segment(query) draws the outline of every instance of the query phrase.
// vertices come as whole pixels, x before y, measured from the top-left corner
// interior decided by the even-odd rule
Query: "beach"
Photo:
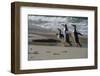
[[[29,51],[28,52],[29,56],[28,54],[28,60],[46,60],[61,59],[74,59],[87,58],[88,57],[88,53],[87,48],[83,47],[70,47],[56,46],[43,46],[29,45],[29,49],[28,47]]]
[[[88,18],[86,17],[82,17],[66,16],[55,16],[49,15],[51,16],[45,15],[29,15],[28,18],[28,60],[47,60],[64,59],[72,59],[87,58],[88,56]],[[79,41],[82,46],[81,48],[80,46],[76,44],[75,40],[75,36],[73,31],[76,29],[71,25],[76,25],[77,27],[77,32],[80,32],[81,34],[81,36],[79,36]],[[67,38],[65,34],[65,30],[68,30],[67,33],[69,38],[67,42],[66,38]],[[61,36],[62,34],[62,38]]]
[[[28,47],[28,60],[48,60],[63,59],[73,59],[86,58],[88,57],[87,38],[83,37],[80,37],[80,41],[82,45],[82,47],[76,46],[76,45],[73,39],[70,39],[72,43],[72,46],[68,46],[66,42],[66,45],[65,47],[65,43],[62,42],[58,40],[55,34],[45,33],[46,34],[39,33],[37,34],[29,34],[29,36],[28,40],[29,38],[28,42],[29,40]]]

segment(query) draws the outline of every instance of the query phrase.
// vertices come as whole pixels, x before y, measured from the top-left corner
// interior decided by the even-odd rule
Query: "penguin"
[[[69,31],[66,23],[64,26],[63,24],[64,28],[64,32],[65,36],[64,34],[65,38],[65,42],[66,42],[71,46],[72,46],[69,35]]]
[[[57,34],[59,39],[63,39],[64,37],[63,33],[62,35],[62,30],[58,28],[57,28],[59,32],[58,34]]]
[[[78,46],[82,47],[82,46],[79,40],[79,35],[83,36],[82,35],[80,32],[78,32],[76,28],[77,28],[76,25],[72,25],[74,28],[74,38],[77,45]]]

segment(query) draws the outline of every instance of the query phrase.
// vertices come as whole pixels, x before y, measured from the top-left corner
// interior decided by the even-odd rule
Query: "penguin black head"
[[[73,24],[72,26],[75,28],[76,28],[76,25]]]
[[[57,28],[60,32],[62,30],[58,28]]]
[[[67,24],[63,24],[64,27],[67,27]]]

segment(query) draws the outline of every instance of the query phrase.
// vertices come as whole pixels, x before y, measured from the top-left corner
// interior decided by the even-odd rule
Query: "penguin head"
[[[76,28],[76,25],[72,24],[73,27]]]
[[[61,31],[61,29],[57,28],[58,31]]]

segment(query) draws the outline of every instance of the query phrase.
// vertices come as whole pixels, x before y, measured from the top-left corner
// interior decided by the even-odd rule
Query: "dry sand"
[[[28,60],[50,60],[54,59],[52,60],[57,59],[72,59],[83,58],[87,58],[88,57],[88,53],[87,48],[83,47],[70,47],[56,46],[41,46],[37,45],[39,46],[33,45],[29,45],[28,51],[29,49],[28,54]]]
[[[61,42],[55,43],[57,42],[51,42],[53,43],[49,42],[33,42],[32,40],[44,39],[48,39],[48,38],[57,40],[57,39],[56,35],[52,34],[44,34],[38,33],[40,34],[29,34],[28,43],[29,41],[28,48],[28,60],[48,60],[63,59],[74,59],[83,58],[87,58],[88,56],[88,48],[87,43],[88,45],[87,40],[88,39],[84,37],[80,38],[80,41],[82,45],[82,47],[76,47],[75,43],[73,39],[71,39],[73,46],[69,47],[67,46],[63,46],[65,45]]]

